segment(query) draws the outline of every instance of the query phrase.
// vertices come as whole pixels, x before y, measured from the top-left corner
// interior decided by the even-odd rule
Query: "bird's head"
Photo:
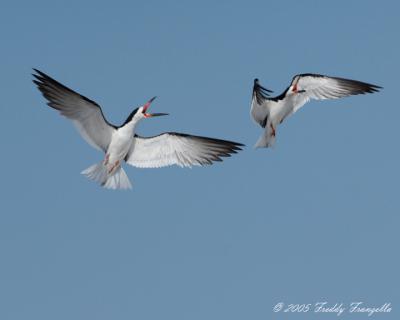
[[[157,97],[153,97],[147,102],[142,106],[133,110],[126,120],[124,124],[122,125],[124,125],[132,121],[136,123],[140,120],[144,118],[149,118],[168,115],[168,113],[147,113],[147,111],[151,104],[155,99]]]
[[[156,98],[157,97],[154,97],[152,98],[142,106],[138,109],[138,114],[143,118],[149,118],[153,117],[162,116],[168,115],[168,113],[147,113],[147,111],[151,104]]]

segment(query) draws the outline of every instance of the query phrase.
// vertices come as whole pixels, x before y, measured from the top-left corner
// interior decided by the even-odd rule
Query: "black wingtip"
[[[31,68],[36,72],[36,75],[35,74],[31,74],[35,76],[36,76],[39,75],[43,77],[48,77],[46,74],[39,70],[35,68]]]
[[[361,94],[370,93],[381,92],[379,91],[383,89],[383,87],[376,85],[364,82],[354,80],[350,80],[349,83],[350,87],[354,87],[352,89],[354,90],[353,94]]]
[[[379,91],[385,89],[381,86],[370,84],[370,87],[373,92],[381,92]]]
[[[266,88],[260,85],[258,77],[254,79],[253,94],[253,98],[255,95],[258,104],[262,104],[264,100],[265,100],[269,99],[270,95],[273,91]]]
[[[34,68],[32,68],[35,73],[30,74],[37,79],[40,80],[40,79],[39,75],[38,75],[40,71]]]
[[[235,142],[234,141],[235,146],[240,147],[245,147],[246,145],[241,143]]]
[[[33,78],[34,77],[41,82],[45,81],[46,79],[50,80],[54,80],[52,78],[47,75],[43,72],[35,68],[31,68],[37,73],[32,73]]]
[[[260,84],[259,80],[260,79],[256,78],[254,80],[254,90],[260,89],[262,90],[264,94],[269,93],[273,93],[273,91],[264,87],[261,85]]]

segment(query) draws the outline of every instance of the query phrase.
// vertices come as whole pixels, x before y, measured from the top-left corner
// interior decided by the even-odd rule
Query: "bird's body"
[[[301,74],[293,77],[291,84],[281,95],[274,97],[269,97],[271,91],[261,86],[258,79],[254,80],[252,99],[250,113],[254,121],[261,126],[264,130],[255,146],[256,148],[263,147],[270,147],[274,145],[276,137],[276,132],[278,125],[284,121],[289,116],[295,112],[311,99],[321,100],[326,99],[335,99],[348,96],[376,92],[381,88],[378,86],[358,81],[315,74]]]
[[[227,157],[241,149],[242,144],[230,141],[171,132],[164,133],[154,137],[141,137],[135,133],[138,123],[145,118],[166,115],[162,113],[156,113],[150,114],[146,112],[155,97],[149,100],[145,105],[133,110],[124,123],[120,126],[112,125],[106,120],[100,107],[97,103],[75,92],[35,68],[36,73],[34,82],[47,100],[50,107],[59,110],[61,114],[72,120],[83,138],[95,148],[104,152],[105,156],[103,161],[84,170],[82,174],[108,188],[113,189],[131,189],[131,184],[122,166],[123,162],[142,168],[152,168],[176,165],[190,167],[196,165],[206,165],[216,161],[222,161],[221,157]]]
[[[106,161],[107,165],[111,166],[110,170],[119,162],[121,162],[126,156],[133,145],[135,128],[137,121],[136,123],[132,121],[132,122],[125,126],[117,129],[113,132],[110,145],[106,153]]]

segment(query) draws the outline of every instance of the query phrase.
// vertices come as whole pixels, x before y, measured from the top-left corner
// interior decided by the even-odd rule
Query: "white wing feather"
[[[380,87],[375,85],[370,84],[354,80],[315,74],[296,75],[292,81],[291,86],[297,86],[297,90],[298,92],[293,99],[294,104],[294,108],[293,112],[295,112],[311,99],[321,100],[328,99],[336,99],[353,95],[377,92]]]
[[[125,160],[130,165],[142,168],[156,168],[174,165],[185,167],[208,165],[215,161],[222,161],[221,157],[228,157],[233,153],[237,152],[242,144],[234,142],[216,139],[170,132],[153,137],[146,138],[135,136],[130,150]]]

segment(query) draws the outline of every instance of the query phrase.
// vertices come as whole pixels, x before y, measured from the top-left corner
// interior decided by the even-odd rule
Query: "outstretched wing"
[[[183,167],[210,165],[215,161],[222,161],[221,157],[227,157],[241,149],[242,144],[234,142],[173,132],[169,132],[157,136],[145,138],[135,135],[131,148],[125,159],[128,164],[142,168],[156,168],[173,165],[177,165]]]
[[[38,73],[32,75],[37,79],[32,81],[34,82],[47,100],[49,106],[59,111],[64,116],[72,120],[83,138],[96,149],[106,151],[111,141],[111,137],[115,127],[106,121],[99,105],[95,102],[77,93],[58,82],[39,70],[33,69]]]
[[[311,99],[321,100],[324,99],[335,99],[355,95],[378,92],[381,87],[371,84],[359,81],[316,74],[302,74],[294,76],[290,87],[295,88],[297,93],[293,99],[294,101],[294,108],[293,112],[295,112]]]

